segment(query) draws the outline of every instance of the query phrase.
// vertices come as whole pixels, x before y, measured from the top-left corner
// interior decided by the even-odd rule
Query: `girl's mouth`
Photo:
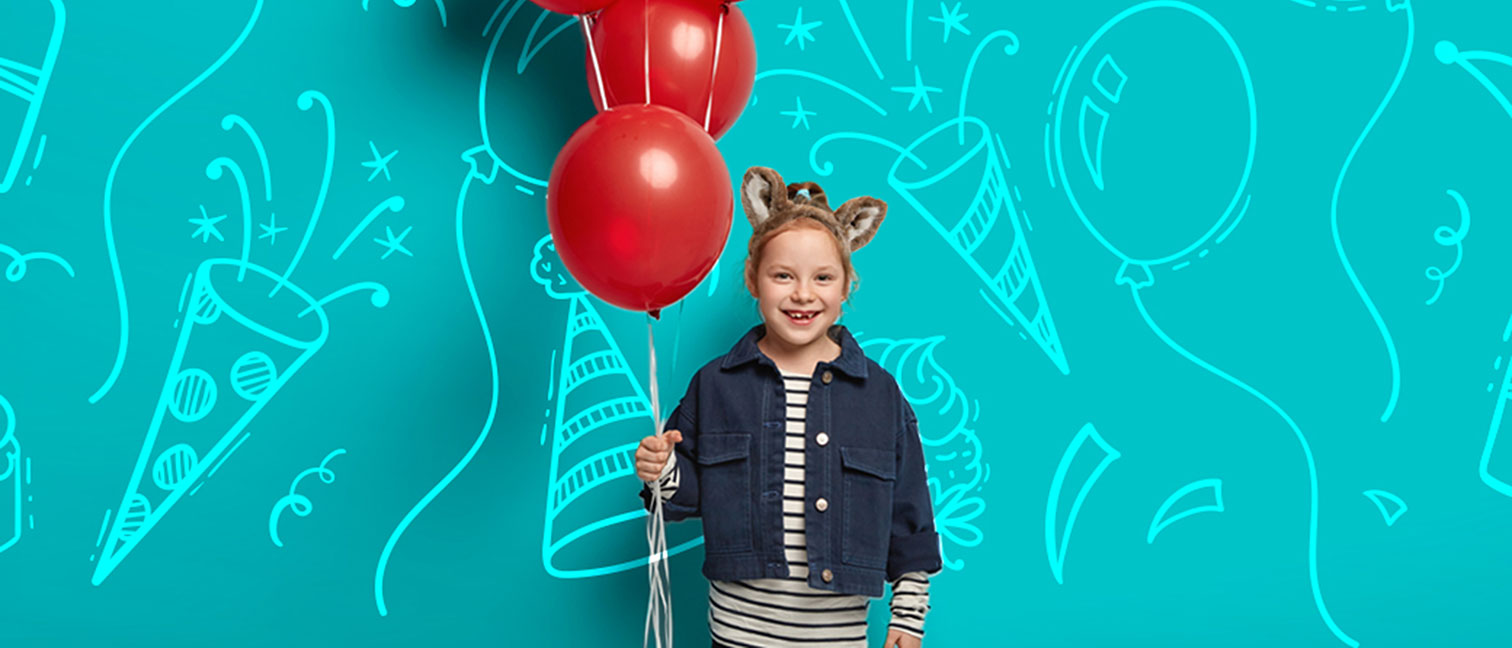
[[[812,323],[821,311],[817,311],[807,310],[803,311],[795,310],[784,310],[783,312],[788,318],[791,323],[798,326],[806,326]]]

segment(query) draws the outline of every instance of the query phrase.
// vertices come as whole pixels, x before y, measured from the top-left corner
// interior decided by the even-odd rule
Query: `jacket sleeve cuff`
[[[890,539],[889,554],[886,577],[888,581],[894,581],[907,572],[920,571],[930,574],[939,573],[943,568],[939,549],[940,543],[938,534],[933,531],[922,531],[908,536],[894,536]]]

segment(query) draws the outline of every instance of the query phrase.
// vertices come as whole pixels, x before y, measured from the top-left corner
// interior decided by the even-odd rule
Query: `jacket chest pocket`
[[[885,568],[888,555],[895,473],[895,454],[888,450],[860,447],[841,447],[844,495],[843,546],[842,561],[848,564],[872,568]]]
[[[750,450],[751,434],[712,434],[700,436],[698,443],[699,483],[706,553],[713,554],[749,551],[753,548]]]

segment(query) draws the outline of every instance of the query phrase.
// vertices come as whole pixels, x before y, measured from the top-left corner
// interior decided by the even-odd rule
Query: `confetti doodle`
[[[943,31],[942,43],[948,43],[949,36],[954,30],[968,37],[971,33],[964,25],[964,19],[970,15],[961,13],[961,3],[957,2],[954,7],[947,10],[945,3],[940,3],[940,16],[930,16],[928,20],[942,25]]]
[[[1389,492],[1372,488],[1361,493],[1366,497],[1377,507],[1382,516],[1385,523],[1388,527],[1393,526],[1407,510],[1407,506],[1401,498]]]
[[[409,235],[413,228],[412,226],[404,229],[400,234],[396,236],[391,227],[385,227],[385,238],[375,238],[372,240],[386,250],[379,259],[386,259],[396,251],[410,257],[414,256],[412,252],[407,248],[403,244],[404,239]]]
[[[895,86],[890,89],[895,92],[899,92],[911,96],[907,112],[912,112],[922,100],[927,112],[932,113],[933,109],[929,97],[929,93],[939,93],[943,90],[938,87],[924,85],[921,76],[919,66],[914,66],[914,86]]]
[[[822,25],[822,21],[815,21],[807,23],[803,22],[803,9],[800,5],[797,10],[797,14],[792,24],[779,24],[777,28],[788,30],[788,35],[783,45],[791,44],[796,41],[800,50],[804,50],[806,42],[811,42],[815,40],[812,30]]]
[[[1064,584],[1064,565],[1075,522],[1088,495],[1105,470],[1115,461],[1121,457],[1121,453],[1104,440],[1092,423],[1086,423],[1072,440],[1060,459],[1050,486],[1046,507],[1045,526],[1046,549],[1053,575],[1059,584]],[[1076,463],[1085,466],[1089,462],[1094,464],[1081,484],[1067,484],[1067,477]],[[1064,503],[1068,487],[1076,489],[1068,507]],[[1077,468],[1078,475],[1084,471],[1082,467]]]
[[[283,547],[284,544],[278,533],[278,525],[283,512],[291,509],[298,517],[308,517],[313,510],[313,503],[309,498],[296,492],[301,481],[311,475],[315,475],[326,484],[334,483],[337,475],[326,466],[333,458],[346,453],[346,449],[337,449],[326,456],[317,467],[307,469],[299,473],[291,482],[288,494],[280,498],[274,505],[270,513],[268,528],[271,541],[276,547]]]
[[[1222,483],[1220,479],[1213,478],[1195,481],[1180,488],[1165,500],[1158,509],[1147,533],[1147,544],[1152,544],[1159,533],[1175,522],[1200,513],[1209,512],[1220,513],[1225,511],[1222,496]],[[1169,512],[1178,505],[1182,505],[1184,509],[1173,515]],[[1203,501],[1188,502],[1187,500],[1210,500],[1210,503]]]
[[[375,144],[369,140],[369,147],[374,158],[372,161],[361,162],[361,166],[372,169],[372,173],[368,176],[367,181],[371,182],[381,173],[387,182],[392,180],[388,166],[391,160],[400,152],[396,150],[386,154],[380,154]]]
[[[1386,348],[1390,373],[1390,385],[1388,399],[1379,421],[1386,423],[1396,408],[1400,393],[1400,368],[1396,346],[1384,318],[1367,292],[1348,257],[1343,245],[1339,227],[1339,200],[1345,179],[1358,152],[1394,96],[1407,70],[1414,44],[1415,22],[1411,3],[1403,0],[1398,4],[1390,5],[1390,11],[1405,10],[1405,21],[1406,33],[1402,56],[1395,75],[1380,103],[1368,120],[1346,156],[1335,182],[1330,203],[1330,224],[1336,253],[1351,284],[1365,306],[1381,337]]]
[[[4,276],[11,283],[19,282],[26,275],[29,261],[47,261],[57,265],[66,272],[69,277],[75,277],[75,272],[71,265],[64,259],[54,254],[43,252],[21,253],[14,248],[0,244],[0,255],[11,258],[5,268]]]
[[[0,106],[19,99],[25,107],[17,124],[0,120],[0,195],[8,192],[12,187],[25,159],[54,71],[65,28],[66,13],[62,0],[23,0],[19,16],[10,15],[10,24],[0,25],[0,43],[10,46],[0,50]],[[8,51],[20,43],[28,42],[18,37],[30,29],[47,34],[46,46],[40,51]],[[12,128],[17,130],[14,140],[8,139]],[[42,148],[39,144],[36,161],[40,161]],[[10,109],[0,114],[11,114]]]
[[[1470,221],[1470,214],[1464,198],[1456,191],[1451,189],[1445,191],[1457,204],[1460,216],[1458,228],[1439,226],[1433,230],[1433,239],[1438,245],[1455,248],[1455,259],[1447,271],[1435,266],[1429,266],[1425,271],[1426,278],[1437,283],[1435,291],[1424,304],[1433,305],[1442,294],[1446,280],[1459,269],[1463,256],[1463,241],[1469,231]]]

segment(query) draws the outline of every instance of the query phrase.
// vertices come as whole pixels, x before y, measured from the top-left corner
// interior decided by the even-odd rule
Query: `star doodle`
[[[202,217],[189,219],[189,223],[197,225],[197,229],[191,234],[191,238],[203,236],[202,241],[206,243],[212,235],[219,241],[224,241],[223,237],[216,226],[220,222],[226,219],[227,215],[221,215],[217,217],[209,217],[203,205],[199,205]]]
[[[391,177],[388,167],[389,162],[397,155],[398,151],[394,151],[386,155],[381,155],[373,142],[368,142],[375,160],[361,163],[362,167],[374,169],[368,178],[368,182],[373,181],[379,173],[383,174],[386,180],[391,181]]]
[[[915,84],[911,86],[905,86],[891,87],[892,91],[913,95],[908,107],[909,112],[913,111],[917,104],[922,100],[928,112],[932,114],[932,104],[928,96],[930,92],[938,93],[943,92],[941,88],[923,85],[919,68],[915,65]]]
[[[386,226],[385,229],[386,235],[386,239],[374,238],[373,241],[388,249],[382,256],[381,259],[387,259],[393,252],[397,251],[413,258],[412,252],[403,246],[403,241],[410,233],[413,227],[408,227],[396,237],[391,228]]]
[[[276,214],[270,212],[270,220],[268,224],[260,224],[259,227],[263,230],[263,234],[259,235],[258,239],[266,238],[270,240],[270,245],[276,244],[276,235],[289,229],[286,227],[276,227]]]
[[[796,109],[792,111],[780,111],[779,114],[785,116],[792,116],[794,119],[791,128],[796,129],[801,122],[806,130],[810,130],[810,125],[807,117],[818,115],[814,112],[805,110],[802,105],[801,101],[801,97],[795,97],[797,105]]]
[[[953,8],[948,9],[943,1],[939,4],[941,15],[928,17],[928,20],[942,24],[944,32],[942,42],[948,42],[949,36],[953,30],[968,36],[972,33],[964,26],[963,21],[970,15],[960,13],[961,3],[957,2]]]
[[[822,21],[815,21],[805,24],[802,19],[803,10],[800,5],[793,24],[779,24],[778,28],[790,30],[784,42],[784,46],[790,44],[796,39],[802,52],[806,41],[814,41],[815,39],[811,32],[815,28],[822,25]]]

